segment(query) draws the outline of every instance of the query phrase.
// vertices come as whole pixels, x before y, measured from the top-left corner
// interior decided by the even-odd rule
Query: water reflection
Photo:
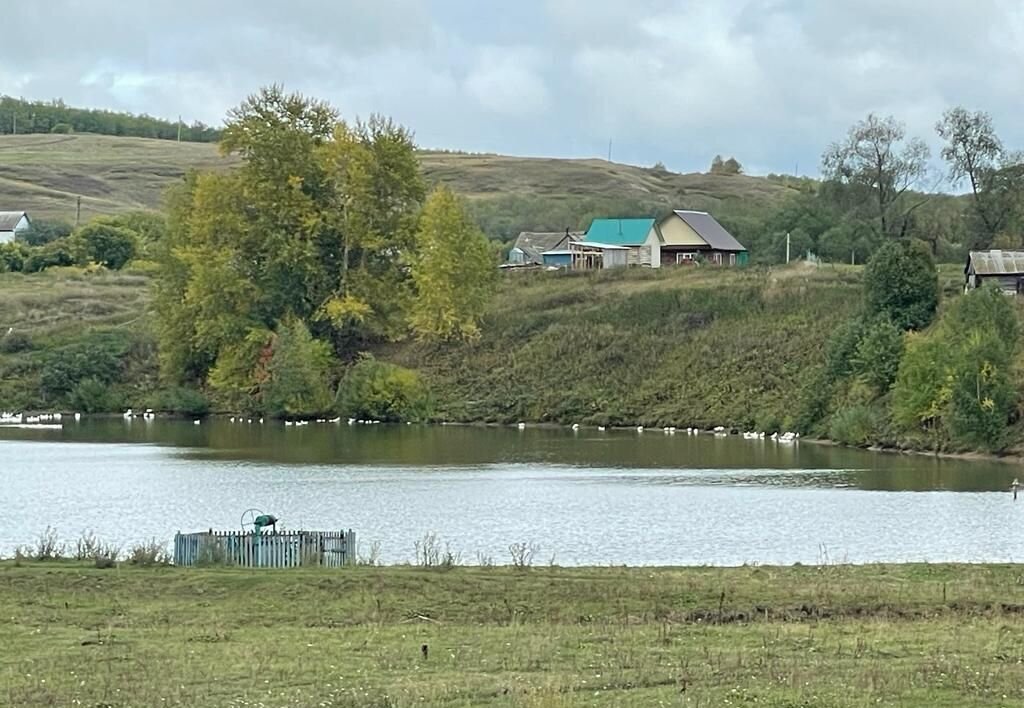
[[[417,537],[433,530],[471,559],[477,551],[501,560],[512,541],[536,540],[561,563],[714,564],[819,562],[824,548],[830,560],[873,561],[926,560],[1013,560],[1024,546],[1024,501],[1015,505],[1006,489],[1019,472],[1014,465],[879,454],[803,443],[787,447],[764,441],[650,433],[449,427],[315,425],[295,427],[209,421],[197,426],[186,421],[126,422],[119,419],[70,423],[60,430],[0,429],[0,554],[31,541],[49,524],[71,538],[87,528],[121,544],[154,536],[166,540],[178,529],[237,527],[240,511],[255,506],[279,516],[287,527],[356,528],[364,541],[380,540],[386,561],[408,561]]]

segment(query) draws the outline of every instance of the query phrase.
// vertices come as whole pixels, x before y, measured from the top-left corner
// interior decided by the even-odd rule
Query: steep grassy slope
[[[860,306],[860,269],[796,266],[771,270],[666,269],[662,271],[624,271],[582,274],[542,274],[507,279],[487,316],[480,342],[461,346],[430,346],[410,343],[387,352],[395,361],[424,372],[436,394],[441,416],[453,420],[513,422],[518,420],[601,424],[778,426],[787,424],[796,411],[802,386],[822,360],[822,350],[833,326]]]
[[[24,209],[37,216],[74,220],[77,195],[82,197],[83,216],[159,206],[162,192],[190,168],[217,169],[232,163],[218,154],[216,145],[81,134],[0,136],[0,209]],[[752,209],[775,203],[790,192],[786,186],[760,178],[741,176],[683,175],[596,160],[571,160],[430,152],[421,153],[424,172],[430,182],[443,182],[478,202],[515,198],[556,203],[578,200],[609,200],[615,203],[635,202],[666,207],[708,208],[726,202]],[[511,204],[499,207],[510,211]]]

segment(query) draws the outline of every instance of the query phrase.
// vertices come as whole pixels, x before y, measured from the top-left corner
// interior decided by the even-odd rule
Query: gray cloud
[[[989,110],[1009,145],[1024,147],[1016,87],[1024,65],[1024,9],[1015,1],[843,0],[526,0],[486,3],[475,0],[245,0],[154,2],[51,0],[5,8],[5,24],[20,29],[9,34],[0,65],[0,92],[44,99],[62,97],[70,103],[220,122],[228,108],[261,85],[275,82],[332,101],[348,118],[383,112],[412,127],[425,146],[524,154],[590,157],[603,154],[612,138],[615,159],[647,165],[659,160],[678,170],[703,169],[715,153],[734,154],[753,171],[816,171],[822,149],[870,111],[891,113],[907,123],[910,131],[934,142],[932,127],[942,110],[956,103]]]

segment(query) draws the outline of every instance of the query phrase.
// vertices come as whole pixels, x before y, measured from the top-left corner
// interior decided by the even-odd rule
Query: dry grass
[[[234,161],[220,156],[216,144],[180,142],[83,134],[0,136],[0,204],[4,208],[25,209],[36,216],[74,220],[77,196],[82,196],[83,217],[143,208],[158,208],[166,188],[181,178],[188,169],[223,169]],[[455,154],[426,151],[420,154],[425,175],[429,183],[443,182],[472,199],[485,201],[497,197],[519,196],[553,201],[581,199],[633,199],[652,204],[685,205],[689,208],[713,208],[721,202],[743,203],[748,209],[774,203],[792,191],[782,184],[755,177],[671,173],[597,160],[578,160]]]

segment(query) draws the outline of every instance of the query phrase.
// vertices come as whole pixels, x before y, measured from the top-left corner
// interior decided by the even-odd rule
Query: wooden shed
[[[1005,292],[1011,294],[1021,294],[1024,290],[1024,251],[990,250],[986,251],[970,251],[964,271],[965,277],[965,292],[989,283],[994,283]]]
[[[577,270],[603,269],[618,267],[626,267],[629,263],[630,247],[594,242],[581,241],[569,243],[569,248],[571,255],[572,269]]]

